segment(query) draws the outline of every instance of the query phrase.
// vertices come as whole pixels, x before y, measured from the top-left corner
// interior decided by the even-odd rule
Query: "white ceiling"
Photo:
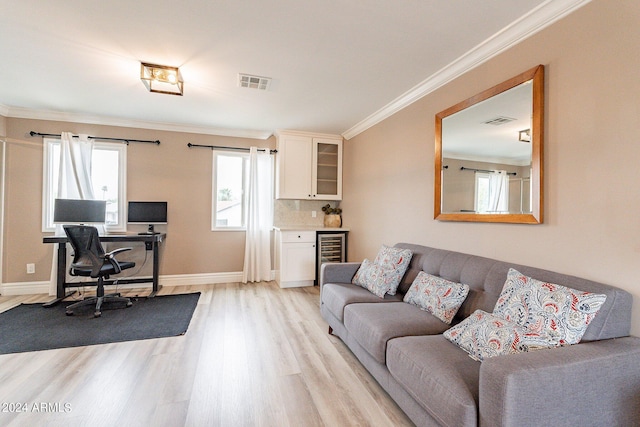
[[[478,161],[524,166],[531,164],[532,154],[532,146],[530,142],[519,142],[519,132],[532,128],[533,86],[531,80],[475,104],[443,119],[442,124],[442,154],[443,158]],[[485,123],[498,118],[507,118],[511,120],[505,123],[493,124]]]
[[[334,0],[312,1],[290,0],[194,0],[182,1],[120,0],[98,1],[76,0],[0,0],[0,115],[264,138],[279,128],[341,134],[349,138],[443,84],[590,1],[588,0]],[[181,67],[185,90],[184,97],[149,93],[139,79],[140,61]],[[237,87],[238,72],[273,78],[268,92]]]

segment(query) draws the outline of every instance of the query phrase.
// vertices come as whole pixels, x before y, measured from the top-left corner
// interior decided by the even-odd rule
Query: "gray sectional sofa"
[[[350,283],[360,263],[324,264],[321,276],[321,314],[329,325],[329,331],[341,339],[416,425],[473,426],[621,426],[640,425],[640,338],[630,336],[632,296],[621,289],[587,280],[539,269],[461,253],[402,243],[395,247],[412,249],[413,256],[396,295],[380,298],[361,287]],[[452,324],[456,324],[479,308],[491,313],[502,289],[510,266],[533,278],[580,290],[606,294],[607,298],[579,344],[563,347],[489,358],[480,363],[443,337],[442,333],[451,327],[430,314],[401,301],[419,271],[469,285],[471,290]]]

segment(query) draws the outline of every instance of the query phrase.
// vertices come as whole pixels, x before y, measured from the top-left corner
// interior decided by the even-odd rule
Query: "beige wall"
[[[640,336],[640,219],[640,144],[638,140],[640,117],[640,91],[638,43],[640,39],[640,3],[623,0],[597,0],[422,99],[345,143],[343,217],[345,226],[350,228],[349,260],[374,257],[380,245],[404,241],[481,255],[558,271],[617,285],[631,292],[635,296],[632,333]],[[541,225],[523,225],[440,222],[433,220],[434,124],[435,113],[538,64],[546,65],[545,222]]]
[[[161,144],[131,143],[128,148],[127,195],[128,200],[167,200],[169,221],[160,270],[160,275],[198,274],[241,271],[244,257],[244,232],[212,232],[210,227],[211,215],[211,185],[212,157],[211,150],[187,147],[188,142],[199,144],[248,147],[252,145],[275,148],[275,139],[261,140],[82,124],[8,118],[6,122],[7,137],[11,140],[7,145],[5,216],[3,267],[3,283],[49,281],[53,245],[42,244],[41,219],[42,191],[42,138],[30,138],[27,132],[57,133],[68,131],[106,137],[161,140]],[[36,263],[36,274],[26,275],[26,263]]]

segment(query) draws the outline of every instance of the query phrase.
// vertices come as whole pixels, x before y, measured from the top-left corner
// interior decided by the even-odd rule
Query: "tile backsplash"
[[[328,203],[334,208],[340,202],[332,201],[304,200],[281,200],[274,200],[274,226],[322,226],[324,221],[324,214],[321,208]],[[316,217],[312,218],[312,211],[316,211]]]

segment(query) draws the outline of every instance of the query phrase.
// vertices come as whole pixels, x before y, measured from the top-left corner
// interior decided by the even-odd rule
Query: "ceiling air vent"
[[[483,122],[483,124],[485,124],[497,126],[511,122],[517,120],[514,118],[512,118],[504,116],[499,116],[492,119]]]
[[[239,86],[242,87],[261,90],[268,90],[272,78],[256,76],[244,74],[239,74]]]

